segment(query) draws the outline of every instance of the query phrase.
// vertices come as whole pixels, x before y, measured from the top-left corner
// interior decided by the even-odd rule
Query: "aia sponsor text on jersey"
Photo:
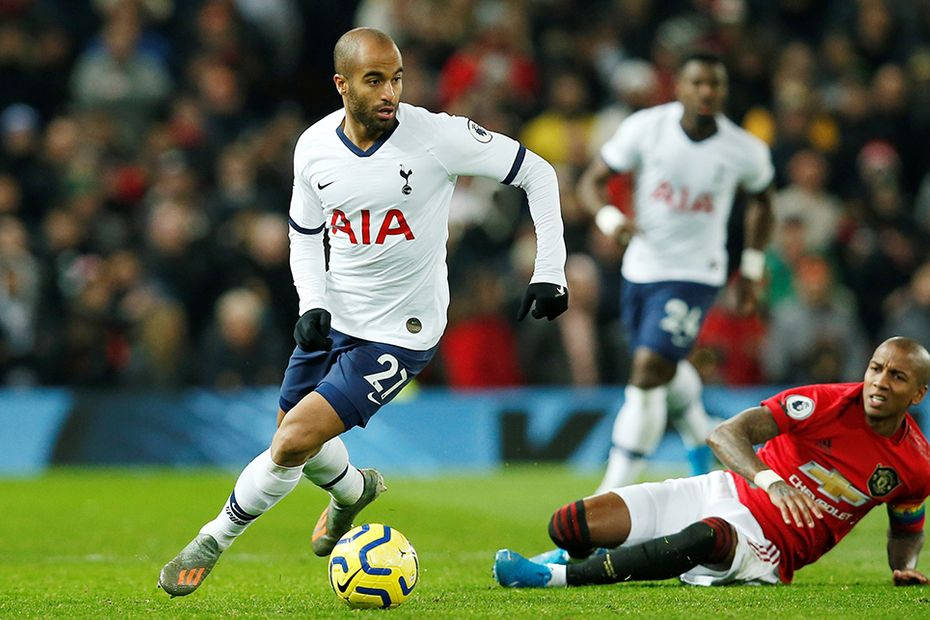
[[[684,212],[702,212],[711,213],[714,209],[713,197],[711,193],[706,192],[699,194],[692,202],[689,189],[686,186],[678,190],[667,180],[662,180],[651,194],[651,198],[664,202],[671,208],[677,211]]]
[[[371,211],[365,209],[360,211],[357,219],[354,225],[348,216],[341,209],[334,209],[332,215],[330,224],[331,228],[331,234],[334,238],[339,232],[347,236],[350,243],[368,245],[372,243],[372,232]],[[383,244],[388,236],[395,235],[402,235],[409,241],[415,238],[402,212],[397,209],[390,209],[385,214],[381,222],[377,224],[377,234],[374,241],[375,244]]]

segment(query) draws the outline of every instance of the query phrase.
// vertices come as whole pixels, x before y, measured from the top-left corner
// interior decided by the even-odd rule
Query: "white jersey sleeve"
[[[468,118],[440,113],[430,115],[432,121],[435,125],[433,148],[436,157],[452,176],[478,176],[490,178],[509,184],[512,180],[523,160],[522,151],[523,147],[515,140],[508,136],[487,130]]]
[[[537,237],[537,248],[535,268],[531,282],[546,282],[566,286],[564,268],[566,257],[557,178],[553,166],[509,136],[485,129],[470,119],[444,114],[432,114],[432,118],[437,127],[434,149],[436,157],[451,175],[488,177],[521,188],[526,194]]]
[[[325,259],[323,244],[324,215],[322,206],[309,181],[305,176],[307,140],[305,133],[295,149],[294,166],[294,183],[289,212],[290,265],[294,282],[299,298],[299,315],[313,308],[327,308],[325,297],[326,288]]]
[[[512,183],[526,192],[531,215],[534,222],[537,239],[537,252],[531,283],[543,282],[567,286],[564,268],[566,261],[566,248],[564,243],[563,226],[561,218],[558,182],[554,168],[546,160],[529,150],[525,150],[525,158]]]
[[[619,126],[614,134],[602,147],[600,152],[602,160],[615,172],[628,172],[640,167],[643,142],[643,137],[646,132],[650,115],[650,110],[643,110],[633,114],[625,119]]]
[[[741,189],[754,194],[761,193],[769,187],[773,181],[775,172],[771,157],[770,150],[766,144],[753,136],[746,134],[747,142],[745,151],[746,157],[744,161],[745,169],[740,181]]]

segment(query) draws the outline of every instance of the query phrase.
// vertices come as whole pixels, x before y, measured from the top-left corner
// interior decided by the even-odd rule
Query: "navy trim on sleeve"
[[[519,148],[512,166],[508,174],[501,183],[509,185],[514,180],[520,169],[524,160],[526,152],[526,148],[524,145],[520,144]]]
[[[289,225],[296,231],[303,234],[310,235],[314,235],[319,233],[323,231],[325,227],[325,222],[316,228],[310,229],[299,226],[289,215],[288,219]]]

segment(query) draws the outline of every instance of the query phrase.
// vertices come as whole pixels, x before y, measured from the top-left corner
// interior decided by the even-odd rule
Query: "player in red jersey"
[[[894,585],[928,584],[928,578],[915,568],[923,541],[924,501],[930,493],[930,446],[907,409],[923,400],[930,377],[930,353],[914,340],[897,337],[883,342],[874,352],[861,383],[813,385],[786,390],[718,426],[707,441],[727,470],[689,478],[627,486],[569,504],[557,510],[550,521],[549,534],[560,549],[529,560],[506,548],[498,552],[493,573],[500,584],[509,587],[569,586],[679,577],[684,582],[699,585],[734,583],[790,583],[795,570],[815,561],[838,543],[875,505],[886,504],[889,516],[888,559]],[[611,550],[591,555],[599,547]],[[572,564],[568,558],[588,558]],[[757,454],[752,447],[764,443]]]

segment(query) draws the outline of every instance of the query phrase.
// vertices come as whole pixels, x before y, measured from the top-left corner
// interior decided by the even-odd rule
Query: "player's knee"
[[[648,349],[640,348],[635,352],[630,383],[642,389],[649,389],[668,384],[675,375],[677,364],[657,353]]]
[[[704,563],[711,565],[728,565],[732,562],[737,542],[737,535],[735,530],[729,522],[719,517],[709,517],[689,527],[704,526],[696,529],[695,536],[707,538],[706,544],[710,547]]]
[[[276,432],[272,441],[271,450],[272,459],[277,465],[291,467],[303,464],[312,455],[318,451],[322,442],[312,432],[308,432],[304,429],[295,426],[284,424]]]
[[[580,500],[561,507],[551,517],[548,530],[551,539],[559,547],[567,551],[572,557],[581,558],[588,557],[595,546],[592,544],[585,514],[584,502]]]

